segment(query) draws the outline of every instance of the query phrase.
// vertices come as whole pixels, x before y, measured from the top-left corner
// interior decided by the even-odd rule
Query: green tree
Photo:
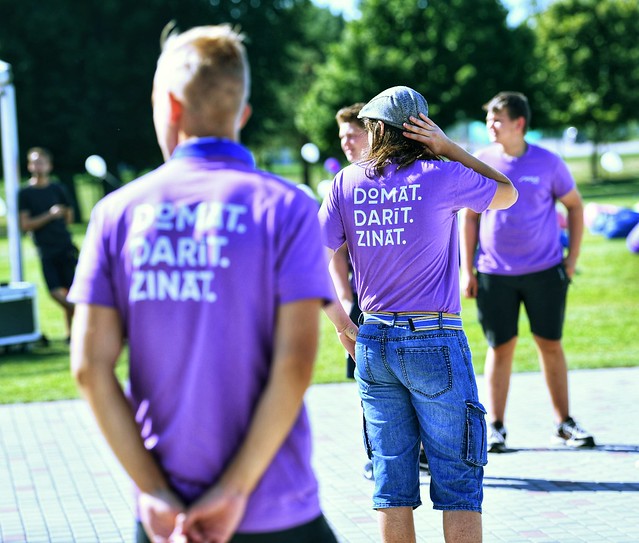
[[[318,68],[316,82],[305,97],[297,117],[299,128],[323,149],[338,152],[334,114],[340,107],[358,101],[366,101],[385,88],[396,85],[408,85],[422,92],[429,102],[432,116],[444,128],[456,121],[482,117],[481,105],[497,92],[506,89],[526,90],[526,75],[533,65],[527,53],[532,47],[532,35],[527,27],[509,28],[506,23],[507,11],[498,0],[363,0],[360,5],[361,18],[347,23],[342,41],[331,47],[328,61]]]
[[[592,179],[598,179],[598,160],[597,145],[601,142],[613,139],[620,125],[639,119],[639,40],[639,5],[636,0],[557,0],[547,10],[536,17],[534,28],[537,43],[535,52],[539,67],[535,77],[535,102],[549,123],[556,126],[572,125],[585,132],[595,145],[592,160]]]
[[[325,44],[338,38],[343,21],[308,0],[149,0],[140,3],[123,0],[58,0],[52,2],[0,0],[0,58],[12,64],[16,89],[21,154],[31,145],[44,145],[54,152],[56,173],[66,182],[83,169],[84,158],[93,153],[102,154],[116,174],[118,165],[125,164],[137,170],[156,166],[161,160],[153,129],[150,97],[153,73],[160,49],[159,39],[163,28],[172,19],[182,31],[196,25],[228,22],[240,28],[245,35],[253,79],[251,98],[254,113],[242,136],[251,147],[287,142],[297,144],[301,139],[294,126],[293,111],[309,84],[308,66],[324,61]]]

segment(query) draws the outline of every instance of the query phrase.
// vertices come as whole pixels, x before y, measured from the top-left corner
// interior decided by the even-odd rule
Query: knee
[[[561,340],[553,340],[542,338],[538,336],[534,336],[535,343],[542,354],[547,355],[557,355],[563,353],[563,348]]]

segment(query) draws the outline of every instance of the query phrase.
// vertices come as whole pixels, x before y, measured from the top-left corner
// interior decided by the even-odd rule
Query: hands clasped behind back
[[[139,500],[140,518],[151,543],[226,543],[231,539],[245,511],[247,499],[234,493],[226,493],[219,487],[214,487],[187,509],[171,491],[160,494],[142,494]]]

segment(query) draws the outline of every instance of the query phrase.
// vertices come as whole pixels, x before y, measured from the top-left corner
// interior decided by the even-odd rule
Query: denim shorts
[[[434,509],[480,511],[483,495],[483,467],[487,462],[485,410],[479,401],[470,350],[463,330],[446,329],[413,331],[408,326],[364,323],[360,327],[356,347],[356,377],[364,411],[364,435],[366,448],[373,463],[374,482],[373,509],[421,506],[419,463],[420,441],[424,446],[431,473],[430,494]]]

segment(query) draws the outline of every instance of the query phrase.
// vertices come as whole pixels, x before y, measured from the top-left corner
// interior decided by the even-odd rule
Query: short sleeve
[[[285,204],[286,212],[279,222],[281,231],[278,236],[277,251],[277,287],[280,303],[286,303],[302,299],[315,298],[332,301],[333,295],[325,252],[321,240],[319,223],[317,217],[317,203],[303,192],[296,189],[288,196],[291,200]]]
[[[558,199],[563,197],[575,188],[576,184],[573,177],[566,164],[562,159],[556,156],[556,163],[555,174],[552,183],[552,188],[554,195]]]
[[[320,208],[318,216],[320,225],[323,244],[330,249],[335,250],[342,246],[346,239],[344,224],[342,220],[339,203],[339,199],[338,182],[336,177],[333,181],[331,188],[327,194]]]
[[[60,199],[60,203],[68,207],[71,205],[71,199],[69,195],[68,191],[65,186],[59,183],[56,183],[52,185],[54,187],[59,199]]]
[[[493,199],[497,189],[497,182],[478,173],[473,170],[455,162],[450,164],[452,165],[451,178],[457,179],[457,191],[455,199],[455,208],[458,210],[464,208],[468,208],[477,213],[481,213],[487,209]]]
[[[105,225],[105,208],[98,203],[92,213],[80,254],[79,260],[74,279],[68,298],[75,303],[84,303],[115,307],[115,298],[113,290],[112,271],[107,248],[108,231]]]

